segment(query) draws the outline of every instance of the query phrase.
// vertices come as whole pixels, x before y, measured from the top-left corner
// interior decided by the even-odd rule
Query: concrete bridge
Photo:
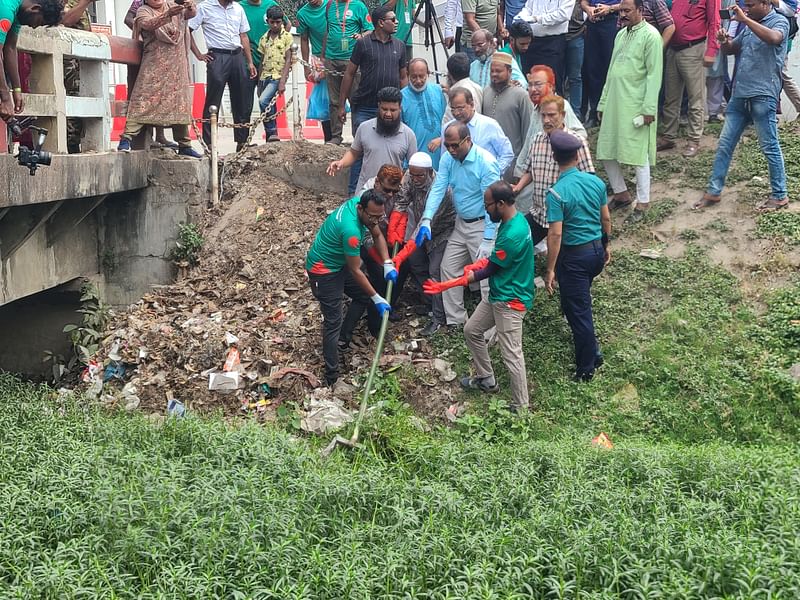
[[[152,284],[168,282],[174,275],[169,255],[179,223],[189,221],[208,201],[208,160],[173,158],[143,151],[122,154],[110,150],[112,103],[109,96],[108,74],[110,62],[137,64],[141,48],[131,40],[60,28],[22,29],[18,48],[32,55],[31,93],[27,94],[24,116],[37,116],[37,124],[50,130],[43,149],[54,153],[51,166],[41,166],[34,177],[9,154],[0,154],[0,306],[79,278],[94,279],[109,304],[125,304],[137,300]],[[66,96],[63,84],[63,58],[74,57],[80,61],[81,85],[80,96]],[[66,154],[66,117],[81,117],[84,123],[83,154]],[[0,127],[0,146],[6,153],[5,127]]]

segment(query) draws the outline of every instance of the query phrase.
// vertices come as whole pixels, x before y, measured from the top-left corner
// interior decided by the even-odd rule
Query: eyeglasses
[[[539,81],[537,82],[530,82],[530,86],[536,89],[540,89],[544,88],[547,84],[547,82],[543,82]]]
[[[377,224],[385,220],[385,216],[384,214],[378,215],[374,215],[367,213],[366,216],[367,221],[372,224]]]
[[[450,150],[454,150],[459,148],[462,144],[462,143],[468,139],[467,137],[461,139],[456,143],[445,143],[444,145],[446,149]]]

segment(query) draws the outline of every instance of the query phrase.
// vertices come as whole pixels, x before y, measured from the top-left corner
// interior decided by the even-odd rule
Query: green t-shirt
[[[359,0],[346,0],[342,1],[330,0],[327,5],[327,40],[325,52],[325,58],[332,60],[348,60],[352,53],[353,48],[356,42],[354,35],[374,29],[366,5]]]
[[[562,244],[571,246],[584,244],[602,238],[601,207],[607,204],[606,187],[604,182],[594,174],[580,171],[573,167],[560,175],[558,181],[551,187],[546,196],[547,214],[547,223],[562,222]]]
[[[489,302],[503,302],[515,304],[520,303],[528,310],[532,307],[535,292],[534,279],[534,252],[530,227],[524,216],[518,212],[512,219],[499,225],[495,246],[489,260],[501,269],[489,278]]]
[[[320,6],[315,7],[307,3],[300,8],[297,13],[297,31],[299,35],[307,35],[311,44],[311,51],[314,56],[321,57],[322,45],[327,25],[325,16],[326,0],[324,0]]]
[[[359,256],[362,241],[368,230],[359,220],[356,208],[360,198],[356,196],[347,201],[327,217],[320,228],[306,258],[306,270],[311,274],[322,275],[341,271],[346,264],[346,256]]]
[[[397,0],[394,10],[398,21],[397,31],[395,32],[394,37],[409,46],[413,45],[411,35],[406,42],[406,36],[411,28],[415,10],[415,0]],[[382,4],[385,4],[387,0],[383,0]]]
[[[20,31],[21,25],[16,19],[17,13],[22,3],[22,0],[0,0],[0,44],[5,44],[6,39],[9,32],[16,34]]]
[[[243,9],[251,29],[247,33],[250,44],[253,61],[258,70],[261,64],[262,56],[258,48],[261,39],[267,31],[269,27],[265,20],[266,11],[272,6],[277,6],[276,0],[262,0],[258,6],[252,5],[246,0],[241,0],[240,4]]]

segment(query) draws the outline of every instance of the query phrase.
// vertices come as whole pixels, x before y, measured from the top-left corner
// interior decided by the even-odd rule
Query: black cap
[[[583,145],[582,140],[575,136],[562,130],[555,130],[549,135],[551,147],[555,151],[565,153],[578,151]]]

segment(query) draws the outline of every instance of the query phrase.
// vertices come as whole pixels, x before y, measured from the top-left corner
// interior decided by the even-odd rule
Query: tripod
[[[425,11],[425,16],[423,26],[425,30],[424,45],[427,51],[431,46],[435,73],[437,83],[439,83],[440,74],[436,50],[437,43],[441,45],[446,58],[449,58],[449,52],[444,42],[444,36],[439,23],[435,7],[432,0],[424,0],[418,5],[414,14],[412,24],[403,41],[408,46],[408,41],[412,33],[414,24],[416,24],[423,7]],[[435,38],[434,33],[438,33],[438,43]]]

